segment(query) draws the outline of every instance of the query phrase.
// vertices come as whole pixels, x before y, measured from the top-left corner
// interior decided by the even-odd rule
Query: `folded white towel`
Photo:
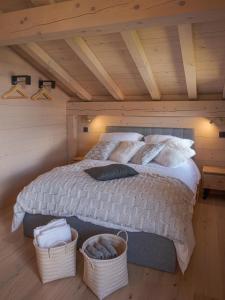
[[[67,243],[71,241],[71,229],[69,225],[67,223],[66,225],[58,226],[54,228],[50,228],[43,231],[41,231],[41,233],[36,236],[36,240],[39,247],[44,248],[49,248],[58,246],[62,244],[62,242],[66,242]]]
[[[55,219],[51,221],[46,225],[40,226],[35,228],[34,231],[34,238],[38,237],[36,236],[43,232],[49,229],[61,226],[68,224],[67,223],[66,219]]]

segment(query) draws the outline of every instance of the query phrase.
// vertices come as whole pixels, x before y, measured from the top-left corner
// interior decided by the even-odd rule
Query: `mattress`
[[[174,273],[177,269],[177,265],[176,250],[174,244],[171,240],[155,234],[142,232],[128,232],[128,262],[136,264],[147,267],[150,267],[162,271]],[[79,234],[78,243],[78,247],[81,247],[84,241],[91,236],[102,233],[112,233],[116,234],[118,231],[117,229],[109,228],[102,226],[96,225],[89,222],[82,221],[76,217],[66,217],[67,221],[71,226],[77,230]],[[26,213],[23,222],[24,232],[25,236],[29,237],[33,237],[33,229],[39,226],[46,224],[51,220],[57,218],[52,216],[46,216],[38,214],[34,214],[34,215]]]

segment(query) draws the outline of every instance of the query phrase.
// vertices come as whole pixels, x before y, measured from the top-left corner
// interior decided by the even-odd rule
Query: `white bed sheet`
[[[201,176],[198,168],[195,163],[192,159],[188,159],[187,161],[183,163],[179,166],[175,168],[171,168],[159,165],[160,164],[154,163],[150,163],[145,167],[147,168],[151,171],[160,175],[167,176],[179,179],[180,180],[185,184],[195,193],[196,193],[198,184],[200,180]],[[143,171],[143,165],[142,167],[141,165],[142,169]]]

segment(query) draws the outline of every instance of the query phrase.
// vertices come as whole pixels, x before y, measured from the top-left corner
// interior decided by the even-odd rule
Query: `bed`
[[[128,245],[128,261],[137,264],[168,272],[175,272],[177,268],[177,260],[183,272],[186,268],[195,244],[192,226],[189,226],[185,237],[188,248],[179,243],[174,243],[174,240],[159,234],[145,231],[119,225],[114,222],[94,220],[91,218],[72,215],[66,217],[69,224],[77,229],[79,233],[79,240],[78,247],[82,244],[85,239],[95,234],[106,232],[116,233],[120,228],[128,231],[129,240]],[[180,181],[193,192],[193,198],[195,198],[197,190],[197,186],[200,178],[199,172],[194,162],[190,159],[180,167],[175,169],[166,168],[153,163],[148,164],[144,169],[144,173],[153,173],[159,176],[166,176]],[[175,136],[194,140],[194,134],[192,129],[162,128],[134,127],[111,126],[106,129],[107,132],[138,132],[144,135],[155,134],[162,134]],[[22,219],[24,230],[26,236],[32,237],[34,228],[47,223],[52,219],[60,216],[40,213],[33,213],[32,209],[24,212]],[[99,162],[90,162],[81,162],[84,166],[95,165],[99,165]],[[194,199],[193,203],[187,206],[190,211],[194,204]],[[71,171],[76,167],[70,166]],[[132,166],[138,169],[141,166]],[[140,171],[143,172],[143,167]]]

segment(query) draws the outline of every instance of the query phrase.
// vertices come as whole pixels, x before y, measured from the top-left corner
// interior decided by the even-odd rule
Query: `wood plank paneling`
[[[121,35],[134,62],[142,78],[144,83],[150,94],[153,100],[158,100],[161,98],[161,94],[156,81],[154,75],[152,71],[151,65],[146,55],[145,51],[138,35],[136,31],[122,31]]]
[[[165,26],[162,24],[161,26],[138,29],[137,32],[147,58],[151,65],[152,72],[161,93],[161,99],[166,99],[173,100],[173,96],[182,97],[181,100],[187,100],[187,90],[180,43],[177,26]],[[222,97],[223,91],[225,84],[225,54],[224,52],[225,44],[224,40],[225,20],[218,20],[218,21],[202,23],[196,23],[192,25],[193,39],[193,47],[195,50],[190,61],[195,61],[196,67],[196,72],[193,72],[193,67],[189,68],[193,74],[189,77],[192,86],[195,81],[194,79],[196,73],[196,84],[198,92],[198,99],[209,95],[218,94]],[[139,96],[146,97],[150,99],[148,91],[128,50],[120,34],[116,33],[102,34],[99,35],[82,37],[83,39],[106,71],[116,84],[124,95],[125,100],[129,100],[133,97]],[[95,101],[102,97],[110,95],[104,86],[90,71],[85,65],[63,40],[39,42],[38,44],[83,87],[92,95]],[[184,49],[188,49],[186,44],[183,48],[183,54],[185,55]],[[109,100],[112,101],[114,97],[110,96]],[[185,37],[184,46],[187,41]],[[14,49],[19,48],[14,46]]]
[[[102,65],[93,52],[88,46],[84,39],[80,37],[76,37],[69,39],[65,39],[66,42],[70,47],[83,62],[93,74],[101,83],[113,97],[114,99],[119,100],[124,100],[124,96],[123,94],[117,85],[112,79],[111,77]]]
[[[16,100],[4,100],[0,98],[0,200],[0,206],[9,204],[9,199],[13,200],[16,195],[21,189],[25,185],[38,175],[47,170],[59,164],[65,163],[67,158],[67,142],[66,119],[66,104],[67,96],[57,88],[52,93],[53,98],[52,102],[48,101]],[[44,79],[42,75],[34,70],[33,68],[8,48],[0,48],[0,95],[9,88],[11,83],[10,78],[11,74],[28,74],[32,76],[32,85],[25,87],[28,94],[31,95],[38,89],[38,79]]]
[[[162,94],[169,95],[186,95],[186,85],[182,61],[181,51],[179,41],[178,32],[176,26],[171,26],[169,27],[155,27],[142,29],[138,30],[139,37],[143,46],[147,57],[151,63],[152,70],[156,79],[156,81]]]
[[[203,94],[212,93],[222,93],[224,88],[225,80],[225,41],[224,37],[225,27],[225,20],[214,22],[193,24],[193,28],[195,48],[196,62],[197,80],[198,92]]]
[[[29,43],[29,44],[18,46],[17,47],[20,51],[24,52],[24,56],[32,57],[31,58],[39,65],[40,63],[41,67],[46,69],[46,71],[50,73],[52,77],[59,81],[62,84],[71,92],[75,94],[82,99],[87,100],[91,100],[91,95],[72,77],[53,59],[48,54],[48,53],[43,50],[38,44],[34,43]]]
[[[202,0],[170,1],[140,0],[136,5],[133,0],[123,2],[116,0],[101,1],[95,0],[83,0],[82,5],[73,1],[69,1],[48,5],[44,7],[37,7],[14,12],[6,13],[0,16],[0,42],[1,46],[46,40],[66,38],[74,35],[107,33],[108,32],[116,32],[135,29],[143,27],[156,26],[160,24],[171,25],[182,23],[193,23],[213,20],[224,17],[225,13],[225,3],[220,0],[208,1]]]
[[[109,95],[108,91],[102,85],[74,52],[67,44],[64,40],[56,40],[58,41],[44,42],[40,42],[39,45],[56,61],[77,81],[79,82],[81,86],[88,90],[91,95]]]
[[[69,112],[73,110],[80,115],[91,114],[93,115],[101,113],[101,114],[118,115],[153,116],[172,116],[170,117],[179,116],[202,116],[207,117],[219,116],[223,117],[225,110],[225,101],[214,101],[151,101],[142,101],[140,106],[140,102],[136,101],[130,102],[121,102],[117,103],[113,102],[93,102],[89,103],[85,102],[69,102],[67,106]]]
[[[85,37],[85,40],[90,48],[95,54],[98,59],[112,78],[120,88],[123,92],[125,96],[134,95],[149,95],[147,88],[146,88],[137,68],[131,57],[127,48],[119,33],[115,33],[113,34],[105,35],[101,35],[93,37]]]
[[[196,73],[195,52],[193,40],[192,24],[179,24],[178,27],[179,37],[182,56],[185,75],[186,81],[187,91],[189,99],[196,99],[197,97],[197,90]]]

